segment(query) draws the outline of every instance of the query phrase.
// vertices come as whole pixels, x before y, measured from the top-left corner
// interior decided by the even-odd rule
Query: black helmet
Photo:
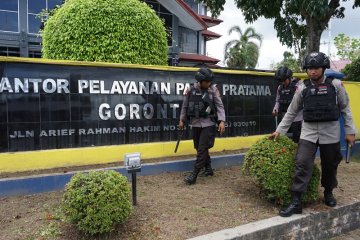
[[[201,68],[196,72],[195,77],[195,78],[198,82],[205,81],[213,81],[214,76],[212,71],[208,68]]]
[[[278,82],[282,82],[286,80],[287,79],[291,78],[293,74],[291,70],[289,68],[285,67],[280,67],[275,73],[275,77]]]
[[[305,57],[303,65],[303,69],[314,68],[319,68],[321,67],[325,69],[328,68],[330,68],[330,63],[329,59],[324,53],[320,52],[312,52]]]

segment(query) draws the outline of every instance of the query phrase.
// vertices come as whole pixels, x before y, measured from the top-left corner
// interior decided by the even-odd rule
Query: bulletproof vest
[[[283,113],[287,112],[287,110],[290,104],[295,93],[297,87],[296,86],[299,80],[294,80],[290,82],[290,84],[286,87],[285,88],[282,84],[279,90],[279,96],[280,94],[279,103],[279,112],[283,112]]]
[[[190,89],[189,94],[189,99],[187,113],[187,117],[190,118],[198,118],[202,117],[203,118],[212,117],[216,114],[213,96],[210,97],[210,92],[209,94],[208,90],[204,90],[198,89],[192,86]]]
[[[317,85],[312,85],[309,79],[304,80],[305,88],[302,93],[304,106],[303,111],[303,117],[305,122],[315,122],[336,121],[340,118],[340,111],[337,100],[336,90],[332,83],[333,78],[326,78],[325,82],[321,84]]]

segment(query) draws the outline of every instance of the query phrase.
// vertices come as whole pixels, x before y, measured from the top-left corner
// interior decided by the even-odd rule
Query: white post
[[[328,37],[328,56],[330,59],[331,51],[331,18],[330,18],[328,26],[329,29],[328,34],[329,34]]]

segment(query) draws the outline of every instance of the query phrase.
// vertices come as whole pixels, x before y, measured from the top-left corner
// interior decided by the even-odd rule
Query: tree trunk
[[[320,48],[320,44],[321,36],[323,32],[326,28],[328,26],[328,22],[330,21],[331,16],[333,16],[336,10],[340,5],[340,3],[339,5],[340,0],[330,0],[329,5],[328,3],[329,11],[321,18],[314,18],[312,17],[304,11],[303,17],[305,17],[307,25],[307,39],[306,54],[313,52],[318,52]]]
[[[321,36],[327,24],[327,23],[319,21],[321,20],[309,19],[307,22],[307,39],[306,54],[313,52],[318,52],[320,48],[320,44]]]

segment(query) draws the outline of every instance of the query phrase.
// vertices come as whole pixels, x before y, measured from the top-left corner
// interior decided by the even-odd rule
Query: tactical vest
[[[280,94],[279,103],[279,112],[286,113],[289,106],[292,100],[296,90],[297,86],[296,86],[299,80],[294,80],[290,82],[290,84],[286,87],[285,87],[282,85],[279,90],[279,96]]]
[[[214,103],[214,96],[207,90],[203,90],[196,88],[192,86],[190,89],[189,93],[189,97],[187,113],[187,118],[208,118],[206,117],[212,118],[212,120],[216,118],[216,111]]]
[[[325,82],[321,84],[317,85],[312,85],[309,79],[304,80],[305,88],[302,93],[304,106],[303,111],[303,117],[305,122],[314,122],[337,121],[340,116],[340,110],[338,105],[337,98],[336,90],[332,83],[333,78],[326,78]]]

